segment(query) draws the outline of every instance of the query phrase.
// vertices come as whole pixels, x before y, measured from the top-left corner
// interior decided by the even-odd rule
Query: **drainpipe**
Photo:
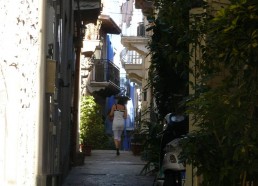
[[[72,162],[74,163],[76,159],[77,147],[78,132],[79,116],[78,110],[79,110],[79,87],[80,65],[80,59],[81,49],[80,47],[76,47],[76,56],[75,73],[74,95],[73,106],[73,115],[72,132],[72,155]]]
[[[79,103],[79,98],[80,78],[80,64],[81,46],[82,48],[81,39],[81,26],[80,7],[79,0],[77,0],[78,14],[77,12],[76,19],[76,24],[77,34],[75,44],[76,52],[75,71],[74,90],[73,109],[73,118],[72,127],[71,146],[71,157],[72,163],[73,165],[76,161],[76,155],[78,148],[77,144],[78,134],[78,127],[79,121],[78,117]]]
[[[40,42],[39,48],[40,52],[39,53],[39,65],[37,70],[39,71],[38,76],[38,80],[39,84],[37,88],[35,89],[38,89],[37,105],[39,105],[38,109],[37,118],[37,122],[35,130],[35,135],[37,138],[35,141],[35,170],[36,174],[35,181],[35,185],[46,185],[46,181],[44,178],[43,173],[44,169],[43,154],[44,134],[45,136],[44,129],[44,124],[46,124],[46,117],[45,112],[46,106],[45,101],[45,74],[46,52],[46,11],[47,3],[44,1],[38,1],[40,2],[39,9],[39,25],[40,29],[39,36],[39,44]]]

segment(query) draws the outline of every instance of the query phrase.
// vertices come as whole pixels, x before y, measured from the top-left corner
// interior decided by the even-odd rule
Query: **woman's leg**
[[[114,136],[114,141],[116,149],[116,154],[119,155],[120,154],[119,151],[120,146],[119,141],[119,134],[118,130],[114,130],[113,132]]]
[[[120,155],[119,148],[120,150],[120,141],[118,140],[116,140],[117,144],[116,149],[116,154],[119,155]]]
[[[117,151],[117,155],[121,154],[120,153],[119,150],[121,147],[121,136],[123,131],[122,130],[118,130],[118,134],[117,143],[117,148],[118,146]]]
[[[121,139],[119,140],[117,140],[117,148],[120,149],[121,147]]]
[[[117,155],[120,155],[119,149],[121,148],[121,140],[122,130],[116,130],[112,131],[114,132],[114,141],[117,153]]]
[[[118,148],[118,143],[117,139],[114,139],[115,147],[116,148]]]
[[[119,148],[118,143],[118,131],[116,130],[113,131],[114,139],[115,147],[118,148]]]

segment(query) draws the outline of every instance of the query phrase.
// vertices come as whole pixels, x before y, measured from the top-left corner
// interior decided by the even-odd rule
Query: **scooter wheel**
[[[181,186],[181,176],[180,172],[176,171],[168,170],[164,172],[165,178],[163,186]]]

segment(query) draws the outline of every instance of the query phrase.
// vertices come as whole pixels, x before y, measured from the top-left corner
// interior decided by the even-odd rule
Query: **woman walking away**
[[[111,117],[113,117],[113,121],[112,128],[114,137],[114,141],[116,149],[116,154],[119,155],[121,155],[120,154],[119,150],[121,146],[121,136],[124,129],[124,126],[125,120],[127,117],[127,110],[125,105],[127,101],[125,99],[121,98],[119,98],[117,102],[117,104],[114,104],[111,109],[111,111],[109,115]]]

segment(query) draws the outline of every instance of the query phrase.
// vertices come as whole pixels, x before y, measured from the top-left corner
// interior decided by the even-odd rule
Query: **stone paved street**
[[[71,170],[63,185],[64,186],[153,186],[154,176],[148,176],[140,175],[140,172],[145,164],[146,163],[141,160],[140,156],[134,156],[131,151],[121,151],[120,156],[116,156],[115,151],[111,150],[93,150],[91,156],[86,156],[84,165],[75,167]]]

